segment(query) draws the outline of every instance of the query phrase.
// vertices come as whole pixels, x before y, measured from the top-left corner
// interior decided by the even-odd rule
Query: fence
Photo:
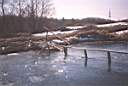
[[[112,64],[111,57],[111,53],[115,53],[128,54],[128,52],[117,51],[113,50],[104,49],[100,49],[86,48],[81,48],[77,47],[65,46],[64,48],[64,52],[65,58],[63,59],[66,59],[68,55],[68,48],[76,49],[81,50],[85,51],[84,52],[85,59],[85,63],[84,64],[86,68],[87,66],[88,60],[88,56],[87,51],[96,51],[107,52],[108,64],[108,70],[110,73],[111,69],[111,62]]]

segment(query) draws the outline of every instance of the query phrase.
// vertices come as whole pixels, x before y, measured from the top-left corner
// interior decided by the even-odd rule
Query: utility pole
[[[109,9],[109,16],[108,16],[111,21],[111,9]]]

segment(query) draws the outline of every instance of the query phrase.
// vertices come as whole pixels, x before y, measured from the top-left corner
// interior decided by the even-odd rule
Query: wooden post
[[[110,73],[111,69],[111,55],[110,51],[107,51],[108,59],[108,70]]]
[[[68,52],[67,54],[68,50],[67,47],[64,47],[64,55],[65,55],[64,59],[66,59],[66,58],[68,54]]]
[[[87,67],[87,64],[88,58],[86,49],[84,49],[85,61],[85,67]]]
[[[48,31],[47,29],[46,35],[46,39],[48,51],[48,55],[50,56],[50,47],[48,41]]]

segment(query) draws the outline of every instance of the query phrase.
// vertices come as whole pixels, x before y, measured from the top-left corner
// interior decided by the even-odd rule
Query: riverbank
[[[62,51],[64,46],[67,45],[77,44],[80,43],[84,42],[89,43],[95,43],[100,44],[105,43],[118,42],[122,41],[127,42],[128,40],[127,36],[127,32],[118,34],[120,32],[116,33],[115,31],[122,30],[122,29],[126,29],[128,27],[127,23],[116,23],[118,24],[106,25],[99,25],[101,26],[95,25],[87,25],[87,26],[76,30],[64,31],[56,31],[46,32],[35,34],[27,34],[29,35],[24,34],[17,37],[7,38],[1,38],[0,41],[0,54],[5,54],[19,52],[33,50],[53,50]]]

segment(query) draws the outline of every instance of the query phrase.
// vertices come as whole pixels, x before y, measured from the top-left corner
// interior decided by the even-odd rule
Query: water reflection
[[[8,73],[4,72],[6,73],[3,73],[3,76],[8,76]]]
[[[29,79],[32,83],[37,83],[45,80],[46,79],[40,76],[30,76]]]
[[[25,68],[29,67],[27,66],[29,65],[25,65]]]
[[[63,69],[59,69],[58,72],[59,73],[63,73],[65,71]]]
[[[36,60],[34,64],[37,65],[38,63]]]

